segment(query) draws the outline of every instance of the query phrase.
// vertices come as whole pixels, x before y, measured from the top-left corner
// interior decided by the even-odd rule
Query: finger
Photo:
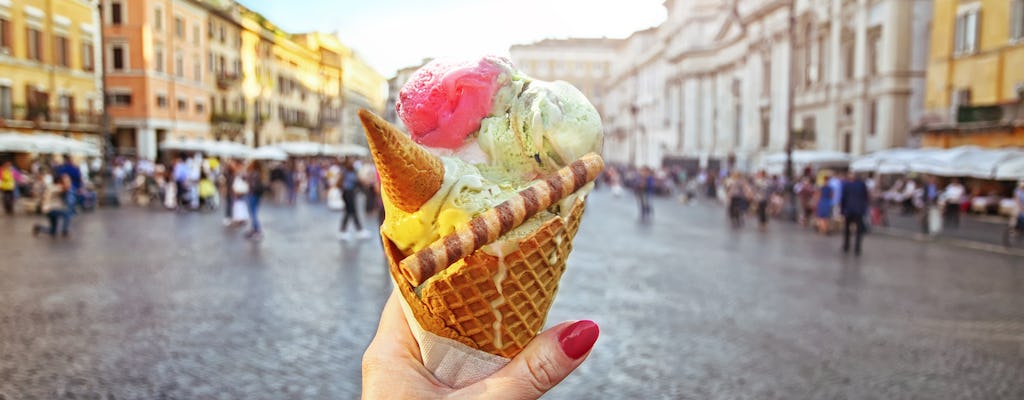
[[[507,365],[493,375],[466,388],[461,394],[465,394],[469,397],[486,394],[492,396],[497,393],[503,399],[536,399],[563,380],[586,359],[599,335],[599,328],[593,321],[583,320],[562,323],[543,332],[532,340],[526,348]]]

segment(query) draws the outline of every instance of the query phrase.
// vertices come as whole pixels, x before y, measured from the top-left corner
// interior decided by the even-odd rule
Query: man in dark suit
[[[849,244],[851,224],[856,226],[856,235],[854,249],[855,255],[859,255],[861,251],[862,236],[865,230],[864,217],[868,210],[869,198],[867,186],[860,175],[856,175],[850,173],[847,180],[842,184],[842,188],[840,202],[840,207],[845,220],[844,229],[843,253],[849,252]]]

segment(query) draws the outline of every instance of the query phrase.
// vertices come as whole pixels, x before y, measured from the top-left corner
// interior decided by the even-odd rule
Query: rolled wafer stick
[[[581,158],[552,174],[520,191],[513,197],[471,219],[468,223],[432,243],[427,247],[407,257],[400,262],[401,272],[412,286],[418,286],[438,272],[453,263],[463,258],[515,228],[538,212],[547,208],[594,180],[604,167],[603,159],[598,154],[588,153]]]

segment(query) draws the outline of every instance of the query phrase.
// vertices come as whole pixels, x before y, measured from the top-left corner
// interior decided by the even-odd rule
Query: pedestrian
[[[724,186],[727,196],[727,207],[728,213],[731,223],[734,228],[742,227],[744,223],[744,215],[748,209],[751,196],[749,196],[751,191],[744,177],[738,173],[734,173],[725,180]]]
[[[940,197],[941,201],[944,205],[945,217],[947,224],[954,228],[959,228],[960,211],[961,207],[962,199],[965,193],[965,189],[958,179],[954,178],[946,187]]]
[[[261,200],[267,186],[260,163],[257,161],[251,161],[247,170],[246,179],[249,189],[247,197],[247,208],[250,220],[250,230],[244,237],[253,240],[261,240],[263,235],[262,228],[258,217],[258,213]]]
[[[0,195],[2,199],[3,208],[6,214],[10,215],[14,213],[15,196],[18,185],[24,183],[24,178],[16,168],[12,164],[11,160],[5,160],[0,167]]]
[[[639,172],[634,189],[637,197],[640,214],[640,218],[641,222],[649,222],[653,211],[650,202],[650,198],[655,186],[655,179],[652,170],[648,167],[642,167]]]
[[[322,175],[322,168],[319,160],[312,160],[307,169],[307,181],[308,199],[311,203],[315,203],[319,201],[320,184]]]
[[[246,233],[246,238],[254,240],[259,240],[263,238],[263,227],[259,222],[259,210],[260,202],[267,187],[266,181],[263,177],[263,170],[259,163],[255,161],[251,161],[246,171],[246,181],[249,185],[249,193],[246,197],[246,205],[249,212],[249,232]]]
[[[851,173],[848,181],[843,183],[842,190],[842,195],[840,199],[840,208],[844,217],[844,235],[842,251],[845,253],[849,252],[849,246],[851,226],[855,226],[856,234],[854,245],[854,255],[860,255],[862,250],[862,237],[865,231],[864,218],[868,208],[869,196],[867,187],[861,176],[855,175]]]
[[[176,209],[185,205],[187,200],[188,181],[190,173],[188,163],[188,156],[184,153],[180,153],[172,169],[172,180],[174,184],[176,196],[173,204]]]
[[[803,226],[808,226],[813,225],[814,216],[816,207],[814,202],[815,192],[815,188],[810,176],[803,176],[800,180],[794,187],[795,194],[799,204],[799,223]]]
[[[234,184],[237,171],[237,165],[233,160],[229,160],[225,164],[222,171],[224,191],[224,198],[223,203],[225,204],[223,226],[232,226],[235,222],[233,216],[234,203],[236,199],[236,195],[233,189]]]
[[[757,202],[757,212],[759,228],[761,231],[765,231],[767,227],[769,212],[769,205],[774,191],[773,182],[769,181],[764,171],[760,171],[754,182],[754,195]]]
[[[73,201],[68,204],[68,208],[74,215],[78,206],[83,205],[84,193],[82,171],[79,167],[75,165],[70,155],[63,155],[62,159],[62,163],[55,168],[53,176],[55,180],[59,181],[63,175],[67,175],[70,180],[70,188],[72,195],[68,198]]]
[[[822,182],[817,191],[816,213],[818,233],[825,235],[830,234],[830,226],[832,218],[833,200],[833,188],[830,184],[831,180],[831,176],[826,174]]]
[[[69,175],[61,175],[59,182],[55,182],[53,175],[44,175],[42,179],[44,187],[41,195],[39,208],[42,214],[46,216],[49,222],[49,226],[45,226],[37,224],[33,226],[33,236],[37,236],[41,233],[46,233],[53,237],[57,236],[58,222],[61,222],[61,228],[60,232],[63,237],[69,236],[69,228],[71,215],[70,204],[72,204],[74,195],[71,190],[71,184]]]
[[[342,240],[350,240],[351,236],[347,231],[348,224],[350,220],[354,223],[360,239],[365,239],[370,237],[369,232],[363,229],[363,226],[359,219],[356,198],[357,191],[359,190],[359,181],[358,174],[352,161],[347,160],[344,169],[340,173],[340,178],[342,197],[344,204],[344,213],[340,227],[340,233]]]

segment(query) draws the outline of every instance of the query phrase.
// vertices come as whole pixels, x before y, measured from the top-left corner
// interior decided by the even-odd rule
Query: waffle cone
[[[405,256],[387,237],[383,236],[384,247],[390,270],[399,291],[422,328],[436,335],[457,341],[473,348],[504,357],[510,358],[518,354],[543,327],[572,247],[572,241],[578,229],[585,202],[582,195],[576,199],[566,217],[554,215],[547,218],[540,226],[520,240],[517,248],[500,257],[489,254],[483,249],[477,250],[461,261],[446,268],[445,272],[422,284],[418,291],[402,276],[400,262]]]
[[[390,202],[400,209],[407,212],[415,212],[440,189],[444,176],[444,168],[441,160],[429,153],[396,127],[369,111],[361,108],[358,113],[364,127],[369,147],[381,179],[381,187]]]

